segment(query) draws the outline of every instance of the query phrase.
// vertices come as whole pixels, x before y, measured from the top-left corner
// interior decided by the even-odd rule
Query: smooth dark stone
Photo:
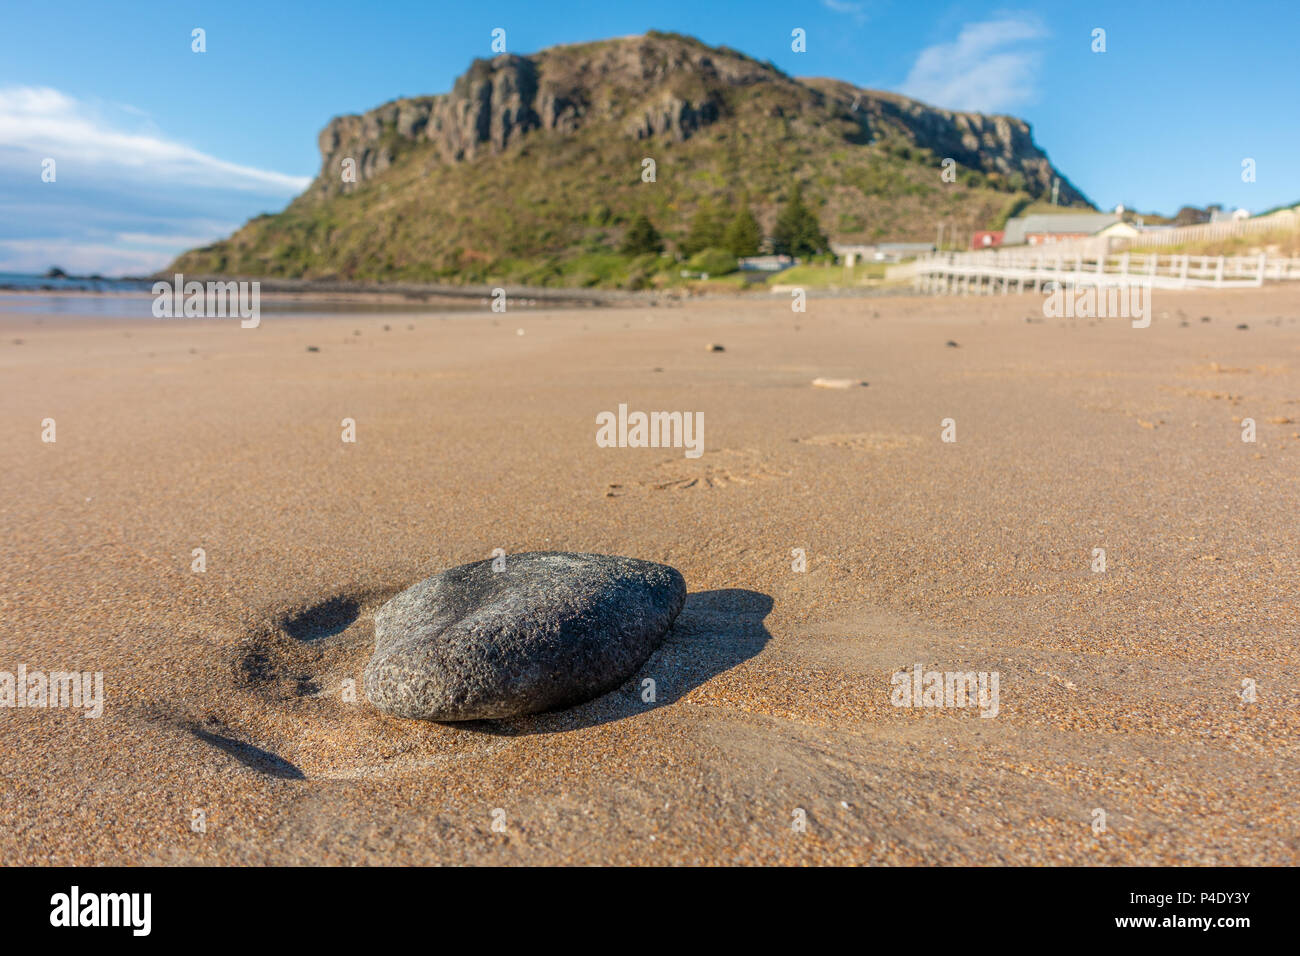
[[[454,568],[417,583],[388,601],[375,615],[376,649],[365,671],[365,694],[374,705],[394,716],[444,721],[504,718],[562,708],[595,698],[631,678],[659,645],[684,604],[687,587],[679,571],[665,565],[623,557],[563,552],[532,552],[504,557],[504,570],[494,571],[492,559]]]

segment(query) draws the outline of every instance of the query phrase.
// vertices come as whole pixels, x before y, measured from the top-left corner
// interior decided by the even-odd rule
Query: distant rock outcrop
[[[959,231],[986,228],[1048,193],[1058,178],[1060,205],[1091,205],[1035,144],[1028,124],[1014,117],[951,111],[829,79],[799,79],[738,52],[674,34],[649,34],[476,60],[446,94],[397,99],[367,112],[333,118],[318,137],[323,164],[311,186],[280,215],[255,218],[230,239],[182,256],[171,270],[195,274],[231,273],[311,278],[476,281],[517,278],[530,284],[604,285],[601,269],[565,261],[619,250],[621,236],[638,217],[648,215],[673,252],[701,202],[726,210],[745,203],[767,232],[794,183],[805,183],[826,235],[842,243],[928,240],[941,218]],[[941,179],[940,163],[954,160],[956,178]],[[659,164],[656,177],[641,177],[646,157]]]
[[[1044,153],[1034,144],[1029,124],[1013,117],[938,109],[899,95],[861,89],[840,81],[820,79],[797,80],[735,52],[676,37],[655,34],[575,47],[559,47],[529,56],[507,54],[476,60],[448,94],[395,100],[366,113],[334,118],[319,135],[322,169],[313,187],[323,195],[355,188],[337,175],[343,158],[356,159],[360,183],[387,169],[404,144],[430,143],[439,162],[469,162],[486,151],[499,152],[536,129],[572,134],[586,124],[619,120],[624,134],[637,140],[664,135],[681,142],[727,113],[725,92],[758,84],[779,84],[804,93],[802,108],[819,111],[828,103],[863,126],[865,139],[886,128],[902,133],[912,145],[955,160],[964,167],[1008,175],[1020,172],[1033,195],[1048,191],[1057,173]],[[1063,176],[1059,200],[1064,205],[1087,201]],[[576,65],[574,52],[580,48],[591,52]],[[777,118],[800,116],[801,109],[777,114]],[[695,87],[693,95],[682,93],[685,86]]]

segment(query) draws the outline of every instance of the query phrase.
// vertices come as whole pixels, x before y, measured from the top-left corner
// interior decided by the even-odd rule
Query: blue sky
[[[1097,204],[1171,212],[1184,203],[1266,208],[1300,199],[1300,6],[1293,2],[1123,2],[983,4],[878,0],[611,3],[531,2],[276,2],[153,0],[28,3],[0,0],[0,271],[39,271],[54,263],[77,272],[142,273],[160,267],[182,249],[226,235],[253,214],[281,209],[319,169],[316,135],[333,115],[365,110],[398,96],[445,92],[475,56],[488,56],[491,29],[502,26],[511,52],[661,29],[686,33],[772,61],[794,76],[833,76],[865,87],[906,93],[938,106],[1011,113],[1031,121],[1038,146]],[[789,33],[797,26],[807,30],[807,52],[792,53]],[[191,30],[206,30],[207,53],[191,52]],[[1106,53],[1091,52],[1093,29],[1106,30]],[[55,182],[41,182],[41,161],[55,158]],[[1242,182],[1241,162],[1256,160],[1256,182]]]

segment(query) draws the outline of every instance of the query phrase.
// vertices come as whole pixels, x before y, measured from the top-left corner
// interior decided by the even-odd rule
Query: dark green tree
[[[810,256],[826,251],[829,246],[827,238],[822,232],[816,214],[803,202],[802,186],[796,185],[790,200],[779,213],[773,233],[773,245],[775,253],[794,256]]]
[[[663,248],[663,243],[659,233],[646,215],[640,214],[629,228],[623,239],[620,250],[623,254],[634,256],[660,252]]]
[[[682,252],[689,257],[708,248],[719,248],[723,246],[725,225],[723,219],[719,216],[710,202],[704,201],[700,205],[692,222],[690,232],[682,244]]]
[[[748,205],[743,205],[727,226],[722,247],[738,258],[753,256],[759,254],[762,238],[761,228]]]

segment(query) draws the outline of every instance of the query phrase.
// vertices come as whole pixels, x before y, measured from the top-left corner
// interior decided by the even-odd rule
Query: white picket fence
[[[1300,259],[1269,258],[1265,255],[1226,257],[1148,254],[1092,254],[1021,250],[991,250],[961,253],[934,253],[889,271],[889,279],[912,279],[917,289],[931,293],[982,294],[1011,291],[1013,283],[1017,292],[1064,286],[1122,286],[1137,285],[1167,289],[1260,287],[1265,280],[1300,279]]]
[[[1300,214],[1290,210],[1263,217],[1223,222],[1198,224],[1159,230],[1146,231],[1135,237],[1116,237],[1111,240],[1110,251],[1117,252],[1136,247],[1159,247],[1180,245],[1188,243],[1221,241],[1227,239],[1289,231],[1300,229]]]

